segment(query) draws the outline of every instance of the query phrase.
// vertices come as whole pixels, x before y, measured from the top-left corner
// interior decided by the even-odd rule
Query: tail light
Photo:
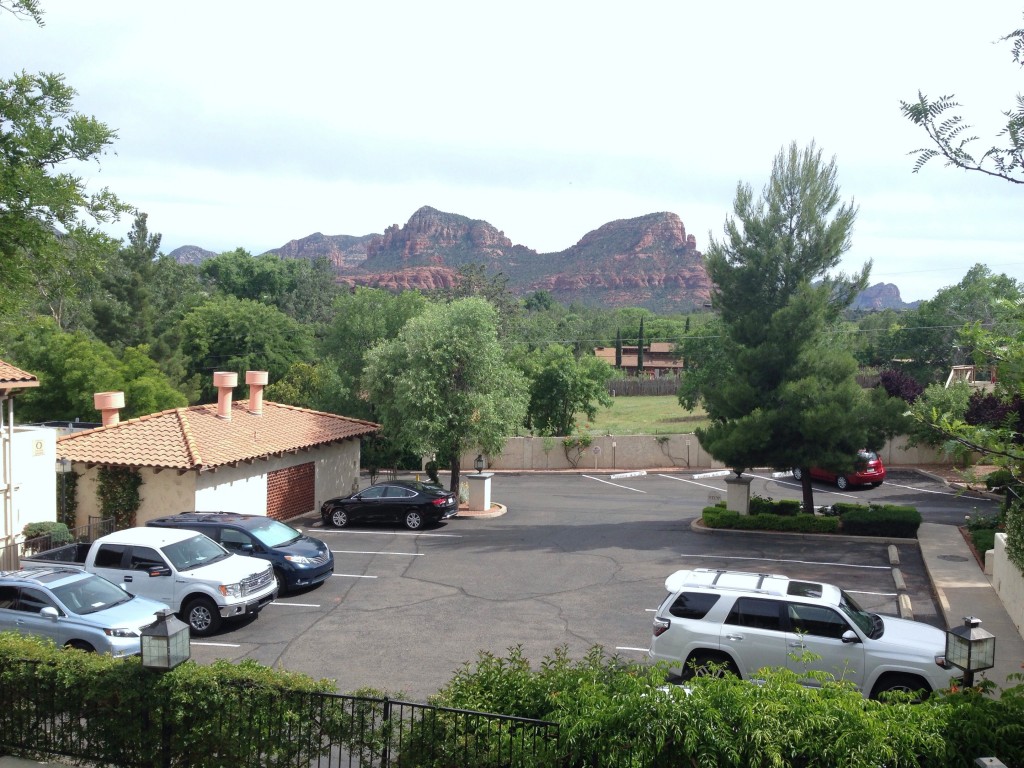
[[[652,632],[654,637],[658,637],[670,628],[671,624],[671,620],[655,616],[653,623]]]
[[[435,499],[431,502],[433,506],[438,507],[443,506],[449,503],[452,499],[452,497],[441,497]]]

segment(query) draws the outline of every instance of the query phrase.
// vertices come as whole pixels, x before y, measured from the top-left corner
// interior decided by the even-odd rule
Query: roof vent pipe
[[[238,381],[238,375],[234,372],[215,372],[213,375],[213,381],[218,390],[217,416],[222,419],[231,420],[232,400],[232,392]]]
[[[119,424],[119,410],[125,406],[124,393],[121,391],[110,391],[112,392],[94,393],[94,407],[102,413],[102,425],[105,427]]]
[[[254,415],[262,415],[263,409],[263,390],[268,382],[268,372],[264,371],[247,371],[245,375],[246,384],[249,385],[249,412]]]

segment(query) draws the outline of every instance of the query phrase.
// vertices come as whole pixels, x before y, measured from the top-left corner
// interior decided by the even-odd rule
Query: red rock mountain
[[[610,222],[585,235],[573,246],[560,252],[542,254],[512,241],[490,223],[424,206],[415,212],[404,226],[392,225],[382,234],[354,236],[315,233],[270,251],[286,258],[328,259],[337,271],[339,284],[371,286],[394,290],[451,288],[459,278],[459,266],[483,264],[489,274],[501,273],[508,277],[509,289],[522,296],[543,289],[563,303],[577,302],[607,307],[638,306],[661,312],[683,312],[702,307],[710,300],[711,283],[695,238],[676,214],[664,212]],[[897,287],[889,285],[867,299],[869,305],[902,308]],[[193,259],[202,250],[191,246],[180,249]]]

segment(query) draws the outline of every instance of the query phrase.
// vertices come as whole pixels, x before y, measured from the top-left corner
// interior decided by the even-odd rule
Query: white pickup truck
[[[128,592],[167,604],[188,624],[193,635],[204,636],[216,632],[222,620],[256,614],[277,596],[277,587],[272,568],[266,561],[232,554],[204,535],[189,530],[147,527],[136,527],[115,532],[99,538],[91,544],[74,543],[21,558],[23,565],[54,564],[74,566],[122,585]]]

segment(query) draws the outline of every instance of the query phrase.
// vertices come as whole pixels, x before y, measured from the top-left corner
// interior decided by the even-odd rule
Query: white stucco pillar
[[[468,511],[484,512],[490,510],[491,504],[491,479],[494,473],[468,473],[463,476],[467,479],[469,486]]]
[[[750,484],[753,478],[749,476],[739,476],[731,475],[725,478],[725,482],[727,486],[727,509],[743,515],[749,514]]]

